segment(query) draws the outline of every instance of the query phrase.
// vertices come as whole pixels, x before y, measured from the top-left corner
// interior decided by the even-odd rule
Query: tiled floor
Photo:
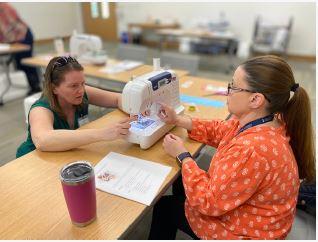
[[[19,99],[5,104],[4,106],[0,107],[0,166],[14,159],[17,146],[26,138],[26,127],[23,106],[23,99]],[[290,64],[294,72],[297,82],[306,89],[310,97],[312,113],[312,120],[315,130],[316,111],[315,107],[316,97],[316,67],[315,63],[302,62],[296,61],[289,61]],[[226,82],[231,79],[233,73],[227,74],[225,72],[227,65],[227,57],[217,56],[205,56],[201,55],[199,70],[197,75],[203,77],[220,80]],[[127,239],[146,239],[148,234],[151,217],[151,211],[145,215],[131,233],[127,235]],[[95,119],[111,110],[102,109],[95,107],[91,107],[90,112],[91,120]],[[110,57],[115,57],[117,45],[112,43],[105,43],[104,47]],[[49,51],[53,51],[53,45],[43,45],[35,47],[35,54],[44,53]],[[208,163],[213,150],[209,148],[202,154],[200,161],[203,165]],[[150,49],[147,63],[152,65],[152,56],[158,56],[158,49]],[[181,232],[177,236],[178,239],[188,239],[189,237]],[[235,59],[235,63],[237,64],[241,62],[241,60]]]

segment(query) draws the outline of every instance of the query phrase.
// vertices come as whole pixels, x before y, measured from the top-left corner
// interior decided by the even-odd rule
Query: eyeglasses
[[[227,91],[227,95],[231,94],[232,93],[234,92],[232,91],[239,92],[244,92],[257,93],[257,92],[246,89],[235,87],[234,88],[233,83],[229,83],[228,86]],[[265,98],[269,103],[270,101],[270,99],[266,97],[267,96],[263,94]]]
[[[52,71],[57,67],[62,67],[69,63],[76,62],[74,63],[78,63],[76,59],[70,56],[61,56],[63,57],[59,57],[53,65]]]

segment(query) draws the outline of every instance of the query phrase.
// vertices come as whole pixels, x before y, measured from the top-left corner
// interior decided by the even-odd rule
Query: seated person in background
[[[30,109],[28,119],[29,123],[27,140],[21,144],[17,151],[16,157],[19,157],[36,149],[43,151],[64,151],[84,145],[104,140],[112,140],[125,137],[128,133],[132,119],[128,117],[121,120],[111,125],[98,129],[74,130],[86,122],[88,117],[88,104],[91,104],[103,107],[117,107],[121,108],[121,94],[115,93],[86,86],[83,72],[83,68],[73,57],[55,57],[49,63],[46,69],[43,93],[40,99],[33,104]]]
[[[25,72],[30,88],[31,88],[28,94],[36,93],[41,91],[40,86],[40,82],[39,77],[37,71],[35,67],[30,67],[22,64],[21,61],[24,58],[31,57],[33,50],[33,35],[30,28],[27,25],[18,15],[14,8],[10,4],[6,3],[0,3],[0,43],[9,43],[11,44],[16,43],[27,44],[30,48],[29,50],[15,54],[14,57],[16,68]]]
[[[183,190],[179,189],[179,194],[162,197],[154,207],[152,224],[149,239],[175,239],[177,229],[181,229],[194,238],[207,239],[284,239],[290,231],[295,216],[297,199],[299,188],[299,178],[310,180],[315,179],[315,160],[310,103],[306,91],[296,83],[290,66],[281,58],[274,56],[261,56],[246,61],[236,69],[232,81],[228,87],[228,97],[227,101],[229,112],[234,114],[236,118],[226,121],[216,120],[203,120],[177,115],[172,108],[163,105],[160,116],[163,121],[187,129],[191,138],[217,148],[207,172],[199,168],[195,161],[187,151],[181,138],[169,133],[164,139],[163,146],[166,152],[174,157],[178,157],[182,166],[181,172],[182,176]]]

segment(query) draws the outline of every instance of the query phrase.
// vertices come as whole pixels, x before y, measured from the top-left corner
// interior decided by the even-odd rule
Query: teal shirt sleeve
[[[41,96],[40,99],[35,102],[31,107],[28,116],[28,124],[29,122],[29,115],[32,108],[37,107],[43,107],[49,110],[53,113],[54,116],[53,127],[54,130],[61,129],[65,129],[69,130],[71,129],[67,121],[61,117],[54,111],[52,109],[48,101],[45,97]],[[28,132],[26,141],[23,142],[18,148],[16,154],[16,158],[18,158],[36,149],[32,139],[30,127],[29,123],[28,126],[27,132]],[[87,93],[85,91],[82,104],[77,107],[75,112],[74,125],[74,129],[77,129],[79,126],[78,119],[84,116],[88,115],[88,105],[89,105]]]

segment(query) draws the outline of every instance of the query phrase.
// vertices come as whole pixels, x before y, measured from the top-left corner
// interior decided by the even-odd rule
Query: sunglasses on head
[[[52,71],[57,67],[62,67],[69,63],[75,62],[73,63],[78,63],[76,59],[70,56],[61,56],[63,57],[59,57],[55,62],[53,65]]]
[[[53,79],[53,73],[56,68],[62,67],[68,64],[69,63],[78,63],[78,61],[74,58],[70,56],[60,56],[62,57],[58,57],[56,61],[54,62],[51,73],[51,79]]]

